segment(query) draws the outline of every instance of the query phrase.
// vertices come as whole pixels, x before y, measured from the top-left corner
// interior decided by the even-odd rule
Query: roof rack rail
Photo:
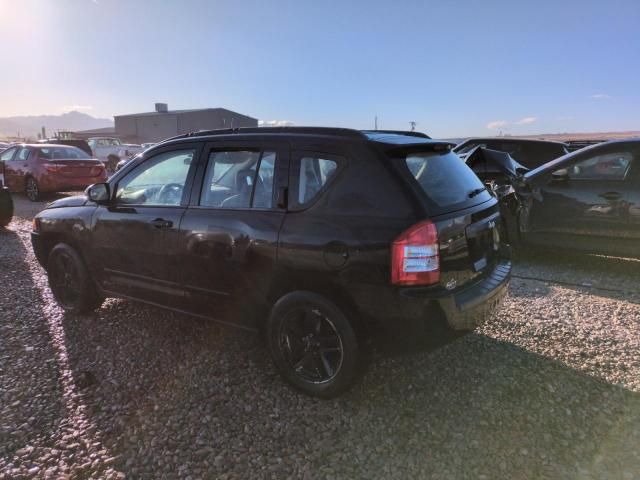
[[[308,134],[325,135],[364,139],[366,136],[361,132],[357,130],[345,128],[321,127],[283,126],[277,127],[243,127],[220,129],[197,131],[169,138],[168,140],[205,136],[241,134],[279,133],[302,134]]]
[[[382,133],[383,134],[393,134],[409,136],[417,137],[422,138],[430,139],[432,138],[423,132],[415,131],[391,130],[362,130],[363,133],[370,134]]]

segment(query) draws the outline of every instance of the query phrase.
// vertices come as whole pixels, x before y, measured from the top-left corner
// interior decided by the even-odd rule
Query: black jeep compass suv
[[[275,364],[286,380],[308,394],[327,397],[340,393],[353,382],[362,349],[362,333],[376,327],[396,331],[420,325],[430,327],[443,317],[451,330],[471,330],[493,312],[504,295],[511,270],[507,246],[500,243],[498,204],[471,170],[451,150],[451,146],[415,132],[380,132],[331,128],[287,127],[279,128],[241,128],[187,134],[163,142],[131,161],[106,183],[89,186],[85,196],[56,200],[35,218],[32,243],[39,262],[46,268],[54,297],[62,308],[76,314],[98,308],[106,297],[128,298],[264,333]]]

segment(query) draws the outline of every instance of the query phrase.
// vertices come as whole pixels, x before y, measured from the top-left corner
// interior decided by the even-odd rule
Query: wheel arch
[[[87,266],[89,265],[82,249],[79,245],[79,242],[69,234],[64,232],[48,232],[42,234],[42,246],[40,262],[43,267],[46,271],[49,257],[53,249],[56,245],[64,243],[68,245],[78,253]]]
[[[277,301],[286,295],[297,292],[309,292],[320,296],[332,303],[341,310],[351,324],[358,336],[363,335],[368,333],[367,325],[362,316],[354,300],[344,287],[340,285],[328,278],[317,278],[321,275],[297,275],[290,272],[280,272],[274,279],[271,287],[268,292],[266,300],[269,311],[273,308]],[[262,329],[264,324],[258,325]]]

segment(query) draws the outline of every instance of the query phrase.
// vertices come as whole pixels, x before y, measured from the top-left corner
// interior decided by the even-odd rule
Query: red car
[[[23,145],[14,146],[0,153],[0,174],[4,174],[4,183],[13,192],[25,192],[30,201],[37,201],[42,193],[81,190],[92,184],[105,182],[108,176],[103,163],[76,147],[61,145],[41,144]]]

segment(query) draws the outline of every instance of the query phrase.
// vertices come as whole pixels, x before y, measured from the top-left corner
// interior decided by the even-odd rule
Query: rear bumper
[[[488,272],[476,281],[454,292],[441,287],[408,287],[397,289],[389,289],[364,290],[355,298],[360,311],[371,323],[372,327],[386,335],[406,334],[417,335],[443,329],[458,331],[470,331],[481,325],[497,311],[506,295],[512,267],[509,247],[504,245],[498,258],[493,261]]]
[[[510,260],[503,259],[497,262],[492,272],[479,282],[452,296],[438,299],[439,304],[443,311],[450,327],[455,330],[472,330],[486,321],[500,306],[506,294],[512,268]]]

